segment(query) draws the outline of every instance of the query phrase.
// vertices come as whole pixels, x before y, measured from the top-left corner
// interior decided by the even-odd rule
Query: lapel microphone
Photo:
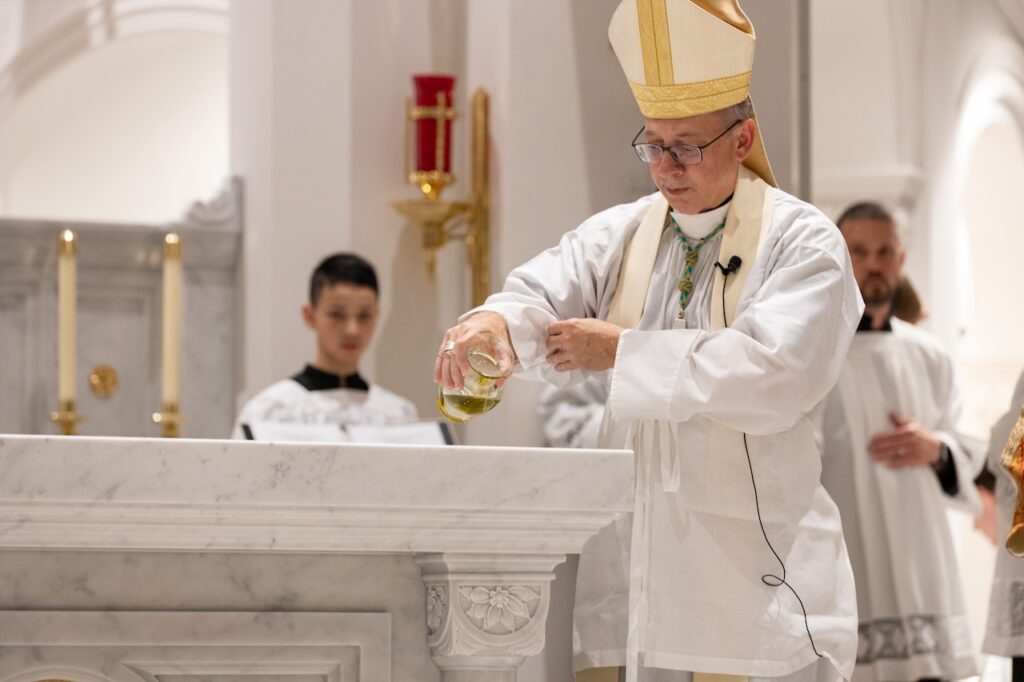
[[[737,272],[742,264],[742,259],[737,254],[730,257],[727,265],[723,265],[718,261],[714,265],[722,272],[724,276]]]

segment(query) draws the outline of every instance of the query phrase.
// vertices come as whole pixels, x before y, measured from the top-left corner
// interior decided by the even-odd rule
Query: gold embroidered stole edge
[[[736,306],[743,288],[756,260],[766,225],[772,224],[773,203],[770,191],[771,187],[753,171],[741,165],[733,199],[728,212],[718,259],[727,262],[730,257],[736,255],[742,259],[743,266],[725,282],[721,272],[716,268],[711,309],[711,330],[722,329],[725,325],[721,307],[714,304],[722,298],[723,283],[725,286],[726,310],[729,320],[734,319]],[[635,328],[641,319],[668,210],[668,201],[660,195],[648,210],[627,246],[607,320],[623,328]]]
[[[725,228],[719,252],[719,262],[727,263],[733,255],[742,258],[742,266],[726,280],[721,270],[715,270],[710,313],[710,325],[712,332],[727,327],[723,312],[727,312],[729,321],[734,319],[737,304],[746,282],[754,267],[766,227],[772,224],[774,204],[770,186],[753,171],[741,165],[734,196],[727,215]],[[722,300],[723,286],[725,290],[725,310],[717,303]]]

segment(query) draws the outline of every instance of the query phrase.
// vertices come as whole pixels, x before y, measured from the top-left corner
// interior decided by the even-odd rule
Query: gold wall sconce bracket
[[[465,234],[460,234],[458,228],[465,225],[469,215],[470,205],[466,203],[425,199],[397,201],[394,206],[399,212],[420,228],[428,275],[433,280],[436,275],[436,257],[439,250],[450,241],[457,239],[465,239]]]
[[[441,190],[453,180],[450,174],[437,171],[415,171],[409,173],[408,180],[419,188],[423,195],[420,199],[399,201],[394,204],[394,208],[420,229],[428,275],[433,279],[436,275],[436,253],[450,241],[461,241],[466,244],[472,280],[472,306],[482,305],[490,291],[489,186],[489,158],[488,95],[484,89],[478,88],[472,98],[472,143],[471,147],[472,187],[469,201],[449,201],[440,199]],[[413,116],[421,108],[409,107],[409,124],[425,113],[437,113],[430,111],[419,111],[420,116]],[[455,115],[449,108],[447,116],[451,118]]]

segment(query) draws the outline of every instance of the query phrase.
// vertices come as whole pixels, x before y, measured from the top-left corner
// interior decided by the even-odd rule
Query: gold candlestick
[[[177,404],[180,399],[182,332],[182,296],[183,286],[182,243],[180,237],[174,233],[167,233],[164,240],[163,286],[162,295],[162,404]]]
[[[162,406],[162,411],[153,414],[152,418],[154,422],[162,426],[161,436],[165,438],[176,438],[180,437],[180,425],[181,419],[178,404],[173,402],[164,402]]]
[[[162,427],[162,438],[179,438],[181,417],[179,412],[182,314],[183,269],[182,262],[182,246],[180,236],[174,233],[168,233],[164,238],[162,348],[162,411],[153,414],[153,421]]]
[[[76,435],[78,423],[82,418],[75,409],[76,312],[77,274],[76,264],[77,248],[77,237],[73,231],[66,229],[59,234],[57,247],[58,251],[58,398],[59,410],[51,413],[51,421],[58,424],[61,435]]]
[[[59,234],[57,247],[58,251],[58,398],[62,405],[66,401],[73,403],[75,399],[76,349],[76,310],[77,280],[76,259],[78,247],[76,233],[66,228]]]
[[[84,418],[76,412],[74,400],[61,400],[59,404],[59,410],[51,413],[50,417],[51,421],[59,425],[61,435],[70,436],[77,435],[77,423]]]

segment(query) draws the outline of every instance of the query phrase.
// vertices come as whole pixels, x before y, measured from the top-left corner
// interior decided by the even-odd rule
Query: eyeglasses
[[[672,159],[679,165],[695,165],[703,162],[703,150],[724,136],[743,120],[737,120],[716,137],[703,145],[696,145],[682,144],[670,146],[665,146],[657,144],[637,141],[644,132],[645,128],[641,129],[634,138],[631,144],[640,159],[651,165],[655,165],[661,161],[663,152],[668,152]]]

